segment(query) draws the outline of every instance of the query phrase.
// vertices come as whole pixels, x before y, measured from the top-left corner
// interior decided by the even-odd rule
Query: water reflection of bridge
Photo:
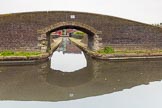
[[[79,70],[75,73],[64,73],[56,71],[50,69],[50,63],[47,62],[36,66],[23,66],[19,67],[15,66],[7,67],[0,67],[1,72],[0,73],[0,99],[15,100],[40,100],[53,101],[66,100],[75,99],[106,94],[124,90],[125,89],[129,89],[133,87],[145,84],[149,84],[150,82],[157,81],[162,81],[162,71],[161,64],[162,66],[162,61],[141,61],[119,62],[110,62],[94,60],[90,60],[88,57],[88,67],[81,70]],[[69,97],[68,93],[73,93],[74,95],[73,97]]]

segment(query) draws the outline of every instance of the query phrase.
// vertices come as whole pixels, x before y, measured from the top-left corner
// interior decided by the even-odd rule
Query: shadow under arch
[[[99,48],[101,44],[99,44],[99,40],[101,40],[100,36],[98,35],[102,34],[102,32],[97,30],[93,27],[86,24],[85,24],[78,22],[70,21],[66,21],[68,22],[60,22],[49,26],[43,29],[39,30],[38,31],[39,37],[38,37],[40,48],[42,52],[47,52],[48,49],[50,49],[50,41],[51,41],[50,37],[50,33],[51,33],[58,30],[65,29],[76,29],[81,31],[87,33],[88,37],[88,48],[92,50],[96,50],[99,49]]]

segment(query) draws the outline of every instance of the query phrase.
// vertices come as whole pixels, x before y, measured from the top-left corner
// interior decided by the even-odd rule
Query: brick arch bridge
[[[0,51],[2,50],[35,51],[44,51],[48,48],[48,44],[41,44],[44,40],[48,43],[47,34],[54,30],[59,29],[62,27],[64,28],[73,27],[83,31],[85,31],[94,36],[88,36],[93,38],[89,41],[92,43],[92,47],[96,50],[105,46],[111,46],[116,49],[122,50],[129,49],[162,49],[162,30],[161,28],[125,19],[115,17],[111,16],[96,14],[78,12],[62,11],[52,11],[50,12],[38,12],[22,13],[10,14],[0,15]]]
[[[65,22],[61,22],[51,25],[40,30],[38,30],[39,37],[38,35],[38,37],[39,43],[41,47],[42,48],[40,48],[42,52],[45,52],[49,47],[50,49],[50,33],[58,30],[67,29],[76,29],[84,32],[88,34],[88,47],[93,50],[96,50],[100,48],[98,47],[100,47],[102,43],[99,43],[99,40],[103,39],[98,37],[101,37],[99,36],[101,33],[101,31],[99,31],[92,27],[86,24],[81,23],[79,22],[71,21],[67,21]],[[46,43],[46,45],[42,44],[45,43]]]

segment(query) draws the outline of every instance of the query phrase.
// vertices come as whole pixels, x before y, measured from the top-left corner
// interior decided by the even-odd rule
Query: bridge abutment
[[[102,42],[101,44],[102,39],[99,35],[95,34],[94,37],[93,48],[92,49],[96,51],[97,50],[99,50],[102,46]]]
[[[51,41],[50,43],[51,40],[49,35],[45,34],[40,34],[40,36],[38,38],[38,43],[39,41],[38,46],[40,50],[40,52],[44,53],[48,52],[49,49],[50,51],[50,47]],[[93,38],[89,40],[88,45],[89,43],[88,47],[92,50],[98,50],[102,47],[102,43],[101,42],[102,38],[99,37],[99,35],[94,35],[93,37],[91,36],[90,38]]]
[[[45,34],[40,34],[38,37],[38,46],[40,50],[40,52],[45,53],[46,53],[48,49],[48,45],[47,34],[43,33]]]

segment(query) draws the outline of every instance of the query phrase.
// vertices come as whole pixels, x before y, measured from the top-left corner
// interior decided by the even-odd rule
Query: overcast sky
[[[151,24],[154,23],[158,23],[162,22],[162,0],[0,0],[0,14],[11,13],[23,12],[36,11],[50,11],[61,10],[74,11],[89,12],[103,14],[120,17],[137,21]]]

